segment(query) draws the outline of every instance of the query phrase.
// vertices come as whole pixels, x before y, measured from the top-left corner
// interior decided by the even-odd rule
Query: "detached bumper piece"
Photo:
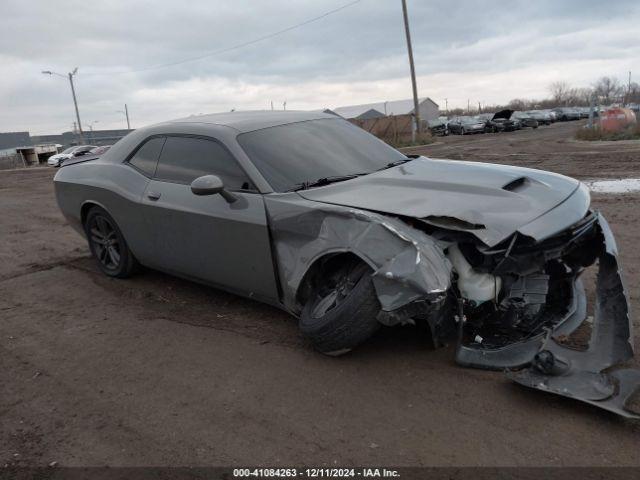
[[[535,354],[526,368],[519,370],[507,370],[507,376],[512,380],[525,386],[571,398],[602,408],[628,418],[640,419],[640,414],[626,409],[629,398],[640,389],[640,369],[612,369],[633,358],[633,337],[627,297],[619,270],[615,240],[605,219],[599,213],[597,221],[603,245],[598,254],[599,268],[597,279],[593,327],[588,349],[582,352],[562,346],[553,338],[557,331],[550,331],[539,350]]]

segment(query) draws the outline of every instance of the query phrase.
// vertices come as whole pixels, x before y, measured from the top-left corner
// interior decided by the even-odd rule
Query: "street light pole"
[[[415,142],[415,131],[419,133],[421,132],[419,104],[415,71],[411,39],[410,33],[406,0],[402,0],[402,6],[405,30],[408,52],[412,85],[414,108],[415,129],[412,136]]]
[[[83,137],[83,133],[82,126],[80,118],[79,111],[75,89],[73,79],[74,75],[76,75],[78,70],[78,66],[72,71],[67,74],[71,89],[73,99],[77,122],[79,132],[81,141],[84,141]],[[42,71],[43,74],[56,75],[64,78],[66,76],[56,72],[50,71]]]
[[[81,137],[83,136],[82,124],[81,123],[78,106],[73,79],[73,77],[77,72],[77,66],[73,72],[68,73],[68,76],[72,93],[74,104],[76,116]]]
[[[120,113],[121,113],[125,115],[127,124],[127,129],[130,130],[131,130],[129,117],[127,104],[124,104],[124,110],[119,110],[115,112]]]
[[[131,130],[129,116],[127,104],[125,102],[124,106],[125,108],[125,112],[127,124],[127,129],[130,130]]]

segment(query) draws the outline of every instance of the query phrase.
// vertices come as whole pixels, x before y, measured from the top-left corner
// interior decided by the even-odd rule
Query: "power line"
[[[133,70],[106,72],[92,72],[86,73],[83,75],[114,75],[143,72],[158,69],[167,68],[195,61],[225,53],[258,43],[275,37],[309,24],[320,20],[326,17],[339,12],[361,2],[363,0],[355,0],[351,2],[300,23],[293,25],[283,29],[257,38],[246,42],[229,47],[204,54],[168,63],[151,66]]]

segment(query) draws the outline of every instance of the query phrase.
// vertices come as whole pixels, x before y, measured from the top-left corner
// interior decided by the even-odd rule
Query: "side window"
[[[219,176],[228,190],[249,190],[254,188],[246,175],[239,166],[234,158],[219,144],[210,140],[188,137],[167,137],[166,141],[159,160],[155,177],[159,180],[171,182],[189,184],[198,177],[211,174]]]
[[[149,140],[142,145],[128,162],[147,175],[152,177],[154,175],[158,158],[165,142],[165,138],[161,137],[157,137]]]

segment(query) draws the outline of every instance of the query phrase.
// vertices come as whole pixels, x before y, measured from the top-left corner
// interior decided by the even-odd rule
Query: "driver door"
[[[167,136],[154,176],[147,186],[142,201],[152,238],[153,267],[215,285],[235,292],[273,302],[278,300],[278,296],[265,209],[262,195],[253,189],[251,182],[232,156],[222,144],[211,139],[191,136]],[[233,203],[228,203],[221,195],[197,196],[191,192],[190,184],[195,178],[211,174],[219,176],[227,189],[237,198]]]

